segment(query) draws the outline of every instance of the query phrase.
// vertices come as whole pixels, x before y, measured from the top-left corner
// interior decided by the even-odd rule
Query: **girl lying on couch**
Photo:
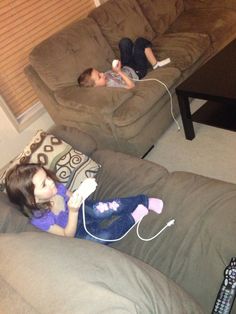
[[[30,221],[33,225],[42,230],[56,235],[80,238],[96,241],[105,244],[109,244],[109,240],[119,239],[123,235],[135,224],[148,214],[149,209],[159,214],[162,212],[163,204],[162,200],[155,198],[150,198],[144,195],[140,195],[123,198],[119,198],[98,202],[87,200],[88,196],[94,192],[97,185],[95,179],[89,178],[82,182],[75,197],[72,193],[66,189],[64,185],[60,183],[54,173],[37,164],[31,164],[17,165],[8,171],[6,178],[6,189],[9,199],[23,210],[25,205],[29,210]],[[97,237],[96,239],[88,233],[85,228],[81,209],[83,201],[85,201],[85,208],[86,226],[90,233]],[[106,220],[107,226],[102,226]],[[108,221],[112,218],[116,220]]]

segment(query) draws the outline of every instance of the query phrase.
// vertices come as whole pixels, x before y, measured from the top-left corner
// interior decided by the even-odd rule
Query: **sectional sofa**
[[[94,200],[132,195],[143,193],[163,199],[164,203],[163,213],[159,215],[151,213],[145,217],[140,226],[140,234],[145,238],[153,236],[171,219],[175,219],[175,224],[167,229],[155,239],[149,242],[140,241],[134,229],[122,240],[109,246],[102,245],[89,241],[56,236],[41,232],[29,224],[28,218],[22,215],[14,205],[9,202],[4,192],[0,194],[0,312],[8,314],[22,313],[26,314],[41,313],[45,314],[84,313],[133,313],[148,314],[152,313],[171,314],[188,314],[211,313],[219,289],[224,276],[224,269],[236,252],[236,212],[235,208],[236,198],[236,185],[198,175],[193,173],[181,172],[169,173],[167,169],[157,164],[122,153],[109,150],[97,150],[95,141],[88,135],[76,129],[58,125],[49,132],[70,144],[76,149],[84,152],[101,166],[96,178],[98,186],[93,196]],[[231,313],[236,313],[235,307]]]
[[[46,109],[56,124],[62,124],[75,127],[88,133],[95,139],[99,148],[108,148],[142,157],[172,122],[171,110],[178,115],[178,107],[175,94],[175,87],[185,78],[236,37],[236,0],[129,0],[110,0],[91,11],[87,18],[76,21],[37,45],[31,52],[29,56],[29,64],[26,68],[25,73]],[[173,108],[171,108],[170,97],[165,87],[156,81],[138,82],[135,88],[131,90],[112,88],[79,88],[77,84],[77,78],[82,71],[89,67],[94,67],[101,71],[105,71],[111,68],[112,59],[119,58],[118,43],[122,37],[129,37],[133,40],[140,36],[145,37],[152,41],[154,51],[160,60],[167,57],[171,57],[171,64],[148,73],[147,78],[154,78],[163,82],[170,91],[173,98]]]

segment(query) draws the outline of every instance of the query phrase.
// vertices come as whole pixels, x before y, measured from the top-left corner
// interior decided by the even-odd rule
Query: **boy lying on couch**
[[[122,87],[128,89],[132,89],[135,85],[134,80],[138,80],[143,78],[147,73],[149,64],[151,64],[152,68],[156,69],[165,65],[169,63],[170,59],[168,58],[158,62],[152,50],[152,45],[150,41],[144,38],[138,37],[134,43],[128,38],[122,38],[119,43],[119,47],[121,59],[121,61],[117,60],[117,64],[112,64],[112,70],[102,73],[97,70],[93,68],[88,68],[79,76],[78,81],[79,86],[84,87],[100,87],[104,86],[111,87]]]

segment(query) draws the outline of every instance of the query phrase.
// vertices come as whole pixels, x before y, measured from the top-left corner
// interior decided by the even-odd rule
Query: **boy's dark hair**
[[[94,68],[89,68],[87,69],[83,72],[81,74],[78,78],[78,83],[80,87],[94,87],[95,83],[93,79],[91,77],[93,69]]]
[[[28,163],[30,164],[24,163],[26,164],[20,164],[15,166],[8,171],[6,175],[5,183],[6,187],[6,191],[11,202],[12,202],[20,206],[20,210],[25,214],[25,205],[29,210],[31,215],[34,215],[34,211],[38,210],[42,211],[51,207],[51,203],[47,202],[40,204],[40,205],[36,203],[34,195],[34,185],[32,181],[35,174],[41,169],[42,169],[46,172],[47,176],[51,178],[55,182],[59,182],[59,181],[55,174],[51,171],[45,168],[39,164],[33,163]]]

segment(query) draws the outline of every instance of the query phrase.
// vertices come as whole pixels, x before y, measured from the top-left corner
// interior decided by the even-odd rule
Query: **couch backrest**
[[[236,10],[236,1],[234,0],[213,0],[215,1],[209,0],[204,0],[200,1],[192,0],[184,0],[185,9],[188,10],[188,9],[199,8],[210,8],[208,9],[215,8],[227,8],[231,9]]]
[[[147,0],[137,0],[145,16],[151,25],[154,31],[158,34],[163,34],[175,20],[180,14],[184,9],[184,5],[183,0],[151,0],[153,1]]]
[[[117,56],[119,55],[118,45],[119,41],[122,37],[128,37],[134,40],[138,37],[144,37],[151,40],[155,37],[155,33],[152,28],[150,24],[142,12],[136,0],[109,0],[109,1],[100,6],[92,11],[89,16],[95,19],[104,35],[114,51],[115,51]]]
[[[55,90],[59,88],[76,84],[79,74],[87,68],[92,67],[98,68],[100,71],[104,71],[111,67],[111,63],[115,56],[111,48],[102,34],[98,26],[94,20],[90,18],[85,18],[85,19],[74,22],[62,30],[51,36],[33,49],[29,56],[30,62],[41,78],[49,87],[50,89]]]

